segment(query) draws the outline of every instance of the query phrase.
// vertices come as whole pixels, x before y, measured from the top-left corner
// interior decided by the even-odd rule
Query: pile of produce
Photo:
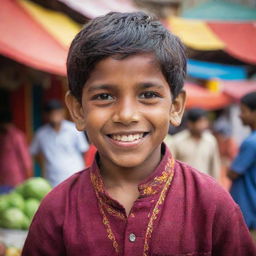
[[[21,254],[21,249],[20,249],[13,247],[7,247],[4,243],[0,241],[0,256],[20,256]]]
[[[51,186],[45,179],[39,177],[35,178],[31,178],[26,181],[22,184],[17,187],[8,194],[0,195],[0,227],[10,229],[28,229],[34,215],[38,208],[43,197],[51,190]]]

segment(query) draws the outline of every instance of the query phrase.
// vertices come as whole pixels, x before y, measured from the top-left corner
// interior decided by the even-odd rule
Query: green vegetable
[[[21,210],[25,209],[24,208],[24,201],[23,197],[19,194],[15,192],[10,193],[7,197],[7,199],[9,203],[9,207],[12,207],[17,208]]]
[[[24,183],[19,185],[15,188],[15,190],[14,191],[19,194],[23,196],[24,192],[23,193],[24,187]]]
[[[37,200],[32,198],[30,199],[28,199],[25,201],[24,212],[29,219],[32,219],[40,204],[41,203]]]
[[[1,226],[5,228],[12,229],[23,229],[28,228],[29,224],[29,220],[26,216],[20,209],[14,208],[10,208],[3,212],[3,213],[1,217]]]
[[[4,195],[0,196],[0,217],[2,213],[7,209],[8,209],[9,205],[8,195]]]
[[[45,179],[38,177],[34,178],[31,178],[26,181],[23,185],[23,194],[25,198],[34,198],[40,200],[51,190],[51,186],[50,185]]]

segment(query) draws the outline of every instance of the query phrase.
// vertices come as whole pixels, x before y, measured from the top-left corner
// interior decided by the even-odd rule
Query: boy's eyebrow
[[[148,89],[153,87],[156,88],[160,88],[160,89],[164,87],[163,85],[149,82],[145,82],[147,83],[142,83],[138,85],[143,89]]]
[[[91,86],[88,88],[88,92],[92,92],[100,90],[110,90],[115,88],[115,86],[110,84],[100,84],[102,85],[97,85]],[[160,89],[164,87],[163,85],[150,82],[143,82],[138,84],[141,89],[158,88]]]
[[[91,92],[99,90],[106,90],[111,89],[115,86],[107,84],[103,84],[101,85],[97,85],[91,86],[88,88],[88,92]]]

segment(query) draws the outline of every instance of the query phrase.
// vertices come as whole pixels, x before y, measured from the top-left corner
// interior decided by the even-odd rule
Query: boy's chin
[[[137,156],[137,157],[133,155],[134,156],[123,156],[123,157],[119,155],[115,158],[112,158],[112,163],[117,166],[123,168],[127,169],[131,169],[138,168],[144,164],[146,160],[146,158],[142,156],[140,157]]]
[[[123,160],[119,159],[121,160],[115,161],[115,165],[120,167],[123,168],[128,169],[132,169],[140,167],[144,162],[143,160],[133,161],[135,160]]]

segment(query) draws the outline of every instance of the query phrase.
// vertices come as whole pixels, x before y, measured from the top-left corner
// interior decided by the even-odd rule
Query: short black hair
[[[249,108],[250,110],[255,111],[256,109],[256,91],[249,93],[243,96],[240,101],[241,101],[241,103]]]
[[[200,108],[192,108],[188,110],[186,116],[187,121],[195,123],[196,122],[202,118],[206,117],[207,116],[207,112],[204,110]]]
[[[44,112],[46,113],[50,113],[52,111],[60,109],[63,109],[63,105],[59,100],[53,99],[51,100],[50,100],[47,102],[46,103],[44,106]]]
[[[89,21],[77,35],[72,42],[69,51],[67,61],[67,73],[70,92],[80,101],[81,100],[82,92],[84,86],[95,66],[98,62],[110,56],[118,59],[122,59],[132,55],[143,53],[153,53],[170,88],[174,99],[183,88],[187,65],[184,47],[179,38],[174,35],[165,28],[157,19],[142,12],[127,13],[111,12],[104,16],[98,17]]]

